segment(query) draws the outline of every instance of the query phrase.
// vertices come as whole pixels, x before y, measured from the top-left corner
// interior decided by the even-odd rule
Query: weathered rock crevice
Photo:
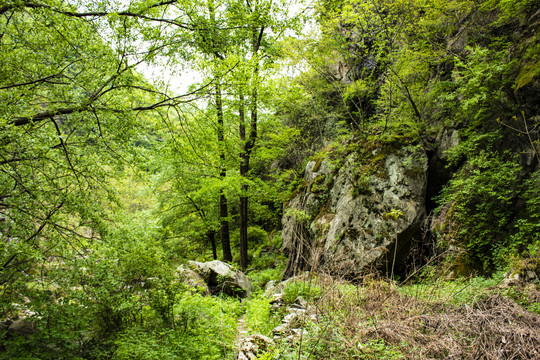
[[[363,148],[343,154],[343,160],[333,161],[326,158],[308,162],[304,175],[304,185],[288,203],[283,220],[283,249],[290,259],[285,272],[285,277],[293,276],[303,270],[319,270],[350,278],[375,270],[382,270],[390,274],[403,271],[410,246],[413,238],[419,236],[426,214],[426,199],[428,160],[426,153],[420,145],[412,143],[407,145],[393,147],[388,144],[370,149]]]

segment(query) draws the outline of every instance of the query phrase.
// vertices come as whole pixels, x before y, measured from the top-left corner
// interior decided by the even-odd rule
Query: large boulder
[[[286,206],[282,233],[283,249],[290,259],[285,272],[285,277],[293,276],[304,270],[321,270],[338,275],[351,277],[377,269],[390,273],[402,270],[413,239],[421,236],[420,229],[425,217],[425,197],[427,182],[427,155],[421,146],[396,144],[369,148],[357,145],[353,150],[338,154],[328,153],[323,157],[307,163],[304,174],[304,185],[299,189]]]
[[[8,331],[15,333],[19,335],[27,337],[31,335],[36,332],[36,328],[35,324],[31,321],[24,319],[19,319],[10,324],[8,328]]]
[[[205,295],[209,295],[210,293],[209,289],[204,279],[197,273],[193,270],[188,268],[181,264],[177,269],[177,273],[183,283],[187,285],[191,288],[196,292],[199,291]]]
[[[202,277],[212,294],[224,293],[233,296],[247,297],[251,291],[252,287],[250,280],[240,271],[235,269],[230,265],[218,260],[216,260],[209,262],[202,262],[190,261],[189,263],[191,267],[196,273]]]

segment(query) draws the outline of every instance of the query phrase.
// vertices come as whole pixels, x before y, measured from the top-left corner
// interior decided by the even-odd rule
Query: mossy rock
[[[456,255],[453,259],[448,259],[451,260],[448,273],[448,278],[454,279],[461,278],[466,278],[477,274],[479,270],[470,259],[465,250],[463,250]]]
[[[315,178],[311,184],[310,191],[315,194],[321,193],[328,190],[328,188],[325,183],[326,176],[324,174],[320,174]]]

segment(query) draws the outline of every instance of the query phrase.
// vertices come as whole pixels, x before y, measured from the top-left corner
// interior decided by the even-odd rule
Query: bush
[[[451,218],[457,224],[444,230],[452,232],[456,239],[468,248],[468,255],[473,262],[481,264],[484,271],[490,271],[502,263],[502,252],[511,245],[508,229],[513,215],[513,204],[519,192],[519,188],[516,184],[516,180],[519,176],[520,166],[513,161],[507,161],[499,154],[482,151],[477,155],[472,157],[459,173],[454,177],[443,191],[440,202],[450,206],[446,222],[449,223]]]
[[[283,299],[286,304],[291,304],[301,295],[305,300],[309,301],[318,299],[322,295],[322,291],[320,286],[311,282],[297,281],[293,281],[286,284],[283,291]]]
[[[264,289],[268,282],[273,280],[278,281],[281,279],[283,270],[282,268],[276,268],[270,269],[262,270],[250,273],[249,276],[252,281],[253,291],[256,292]]]
[[[246,324],[250,331],[267,336],[271,334],[272,329],[279,325],[280,319],[272,316],[270,309],[270,304],[269,299],[264,296],[260,295],[258,296],[246,301],[245,305],[246,307],[246,313],[245,318]]]
[[[540,256],[540,228],[540,171],[536,171],[525,183],[523,195],[522,196],[525,200],[525,208],[520,217],[515,223],[516,232],[512,237],[511,250],[515,253],[519,253],[527,249],[529,256]]]
[[[212,297],[206,297],[196,294],[183,293],[177,300],[174,308],[175,322],[171,328],[164,327],[151,330],[143,327],[135,327],[124,331],[116,342],[118,348],[114,356],[116,360],[139,359],[187,360],[194,359],[223,359],[233,353],[232,345],[236,335],[237,320],[241,313],[239,301],[231,298],[223,299]]]

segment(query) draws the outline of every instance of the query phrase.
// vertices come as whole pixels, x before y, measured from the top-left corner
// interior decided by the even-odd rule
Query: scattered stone
[[[287,314],[283,320],[283,321],[287,326],[288,329],[292,329],[297,328],[297,327],[302,325],[302,316],[299,314],[294,312]]]
[[[304,324],[306,318],[312,318],[308,314],[308,310],[304,308],[293,307],[291,306],[286,309],[288,314],[282,319],[282,324],[273,329],[274,339],[285,336],[290,334],[294,337],[303,332],[302,328]],[[306,306],[307,308],[307,301]]]
[[[247,276],[240,271],[235,269],[230,265],[218,260],[216,260],[209,262],[204,262],[188,261],[194,272],[201,276],[212,294],[218,294],[222,292],[228,295],[234,296],[247,297],[251,291],[252,287],[251,283]]]
[[[279,335],[286,333],[288,329],[288,324],[281,324],[272,330],[272,331],[274,335],[274,339],[277,337],[275,336],[279,337]]]
[[[268,292],[276,286],[277,282],[276,280],[272,280],[268,282],[265,286],[265,292]]]
[[[292,283],[298,281],[305,281],[310,278],[310,273],[309,271],[305,271],[300,274],[289,278],[274,285],[271,287],[267,287],[266,291],[265,289],[265,294],[267,297],[280,296],[282,297],[282,294],[287,284]]]
[[[306,309],[308,308],[308,304],[306,300],[301,296],[299,296],[295,299],[294,303],[291,306],[297,307],[301,309]]]
[[[266,351],[271,343],[272,343],[272,339],[259,334],[255,334],[251,336],[241,339],[239,345],[238,360],[248,360],[257,359],[258,355],[259,355]]]
[[[271,299],[270,304],[279,303],[283,304],[283,294],[279,293],[280,294],[274,294],[272,297],[272,301]]]
[[[538,279],[537,272],[537,266],[535,262],[527,259],[523,259],[516,267],[511,269],[504,275],[504,279],[503,279],[498,287],[505,288],[513,286],[523,285],[527,283],[533,282]]]

